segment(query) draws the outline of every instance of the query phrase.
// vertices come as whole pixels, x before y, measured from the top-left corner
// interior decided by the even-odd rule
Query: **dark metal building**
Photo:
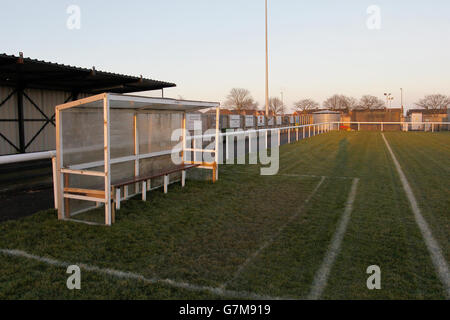
[[[174,87],[176,84],[144,78],[99,71],[94,68],[90,69],[76,67],[26,58],[21,53],[18,57],[4,54],[0,54],[0,155],[20,153],[46,151],[55,149],[55,106],[73,100],[104,92],[125,93],[160,90],[162,97],[164,88]]]

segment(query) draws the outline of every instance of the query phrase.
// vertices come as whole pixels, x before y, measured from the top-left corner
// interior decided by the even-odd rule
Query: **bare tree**
[[[364,95],[360,100],[355,109],[362,110],[374,110],[383,109],[387,106],[386,105],[384,101],[374,96],[368,95]]]
[[[307,113],[307,112],[318,108],[319,106],[319,104],[311,99],[304,99],[294,103],[295,109],[299,112],[303,113]]]
[[[352,97],[348,97],[344,95],[342,95],[336,94],[326,100],[323,104],[327,109],[335,111],[348,111],[355,108],[357,104],[357,100]]]
[[[281,99],[277,97],[273,97],[269,99],[269,108],[270,112],[274,115],[284,115],[285,113],[285,107]]]
[[[257,108],[257,104],[251,95],[249,90],[241,88],[233,88],[230,92],[225,103],[225,105],[232,108],[238,112],[241,112],[247,110],[254,110]]]
[[[435,94],[433,95],[428,95],[424,98],[417,102],[416,105],[427,110],[432,110],[436,111],[448,109],[450,105],[450,97],[445,96],[441,94]]]

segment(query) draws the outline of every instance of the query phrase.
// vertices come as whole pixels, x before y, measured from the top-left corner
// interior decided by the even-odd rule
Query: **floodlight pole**
[[[403,97],[403,88],[400,88],[401,94],[401,103],[402,117],[404,116],[404,112]]]
[[[265,105],[266,117],[270,116],[269,115],[269,77],[268,70],[269,66],[268,57],[268,0],[265,0],[265,37],[266,57],[266,81],[265,86],[266,84],[265,93]]]

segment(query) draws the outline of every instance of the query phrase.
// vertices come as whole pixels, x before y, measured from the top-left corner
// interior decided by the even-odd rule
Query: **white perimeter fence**
[[[273,128],[246,130],[239,130],[235,131],[231,129],[219,135],[223,139],[224,149],[229,151],[232,138],[242,136],[246,137],[246,153],[250,150],[254,150],[253,146],[259,145],[256,140],[263,134],[266,138],[265,148],[270,148],[270,138],[273,134],[278,136],[278,144],[279,146],[311,137],[331,131],[341,130],[364,131],[402,131],[406,132],[413,131],[431,132],[450,131],[450,122],[350,122],[333,122],[292,126]],[[56,151],[48,151],[46,152],[0,156],[0,165],[37,160],[51,159],[56,155]],[[186,139],[191,140],[195,150],[195,143],[200,139],[205,140],[210,139],[214,139],[216,135],[202,135],[200,136],[192,136]]]
[[[277,141],[278,146],[288,144],[332,131],[342,130],[363,131],[422,131],[427,132],[450,131],[450,122],[327,122],[329,123],[308,124],[304,125],[248,130],[243,130],[239,129],[236,131],[230,129],[220,134],[222,141],[220,144],[220,155],[221,163],[226,163],[230,154],[234,157],[240,156],[236,147],[235,139],[244,139],[245,143],[245,154],[256,152],[261,145],[265,145],[265,148],[272,148],[272,142]],[[56,176],[56,151],[49,151],[47,152],[4,156],[0,156],[0,165],[5,164],[46,159],[52,159],[53,171],[53,177]],[[189,144],[190,143],[193,150],[197,150],[197,143],[203,143],[215,139],[215,135],[202,135],[198,136],[185,137]],[[200,156],[194,152],[192,155],[194,159]],[[265,143],[259,142],[261,138],[265,139]],[[234,148],[233,152],[230,148]]]

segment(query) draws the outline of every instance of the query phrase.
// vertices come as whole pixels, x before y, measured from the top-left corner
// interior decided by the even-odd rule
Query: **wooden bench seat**
[[[123,187],[127,185],[130,185],[157,178],[165,176],[171,174],[188,170],[194,168],[201,166],[197,164],[190,164],[188,165],[182,165],[163,171],[156,171],[148,174],[142,175],[128,179],[120,180],[122,181],[113,182],[112,187],[118,188]]]
[[[112,182],[111,186],[112,198],[115,204],[112,208],[112,219],[114,224],[115,218],[115,209],[119,210],[120,208],[121,201],[129,198],[128,190],[128,186],[132,185],[136,185],[136,191],[140,183],[142,186],[142,200],[146,201],[147,192],[150,188],[150,180],[157,178],[164,177],[164,193],[168,193],[169,175],[174,173],[181,172],[181,184],[183,188],[185,186],[186,172],[187,170],[199,167],[206,164],[198,163],[187,163],[185,164],[173,167],[167,170],[160,171],[156,171],[145,174],[127,179],[124,179]],[[68,187],[64,188],[67,209],[69,205],[68,202],[69,198],[76,199],[88,200],[100,203],[101,202],[105,202],[105,190],[100,190],[102,186],[96,186],[91,189],[71,188]],[[121,187],[124,191],[124,195],[121,194]],[[210,165],[215,167],[215,163]],[[213,174],[213,182],[215,177]],[[68,185],[68,180],[66,182]]]
[[[120,204],[122,199],[128,198],[128,185],[136,185],[136,188],[138,188],[138,184],[142,183],[142,200],[146,202],[146,194],[149,186],[148,181],[157,178],[164,177],[164,193],[168,192],[169,179],[169,175],[175,173],[180,172],[182,173],[181,182],[182,187],[186,186],[185,185],[186,171],[200,166],[200,164],[184,164],[162,171],[157,171],[135,177],[114,182],[113,181],[112,188],[112,193],[115,204],[115,209],[120,209]],[[124,188],[124,194],[122,198],[121,192],[121,188]]]

